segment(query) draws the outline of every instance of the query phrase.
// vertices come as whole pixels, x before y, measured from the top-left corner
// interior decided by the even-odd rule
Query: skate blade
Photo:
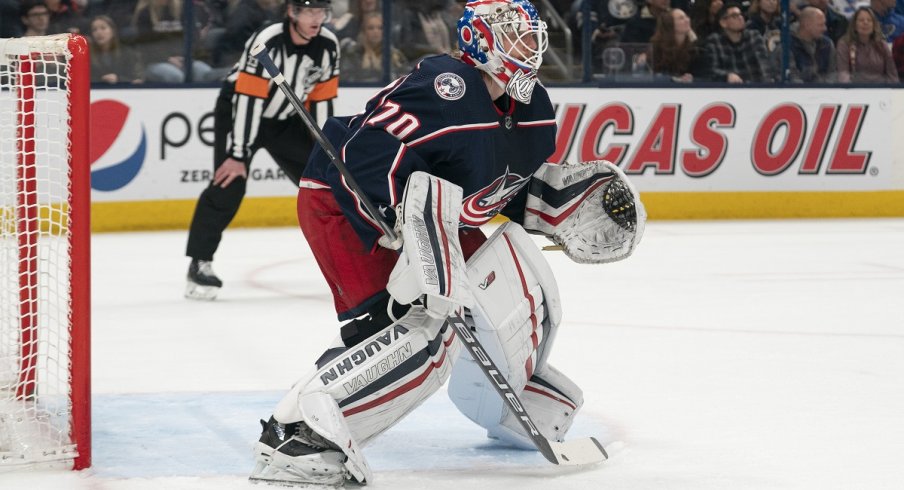
[[[325,490],[340,489],[345,487],[342,483],[335,484],[303,482],[283,479],[273,479],[265,477],[259,477],[251,476],[248,481],[253,484],[262,484],[279,487],[288,488],[316,489]]]
[[[263,483],[270,485],[295,488],[328,489],[334,489],[343,488],[345,483],[348,481],[344,474],[337,474],[329,476],[323,475],[314,478],[320,478],[321,481],[313,481],[282,471],[278,466],[274,466],[272,455],[261,452],[254,469],[249,477],[249,481],[256,484]]]
[[[215,300],[220,289],[220,287],[199,285],[190,281],[187,282],[184,294],[185,298],[189,299],[207,301],[211,301]]]

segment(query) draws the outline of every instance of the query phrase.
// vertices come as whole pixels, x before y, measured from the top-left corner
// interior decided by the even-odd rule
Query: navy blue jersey
[[[530,105],[508,99],[508,110],[502,111],[494,104],[478,70],[448,55],[425,58],[413,71],[383,89],[367,103],[365,111],[353,117],[329,118],[323,129],[359,185],[391,225],[395,222],[394,207],[400,201],[409,175],[416,171],[424,171],[461,186],[465,197],[460,226],[475,227],[485,223],[500,212],[521,223],[526,197],[526,186],[531,176],[554,151],[556,125],[554,111],[545,88],[537,84]],[[366,247],[374,247],[381,232],[319,146],[313,152],[303,175],[301,187],[330,188],[343,211]]]

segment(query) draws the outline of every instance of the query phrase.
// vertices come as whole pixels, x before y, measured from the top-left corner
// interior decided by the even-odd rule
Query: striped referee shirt
[[[264,68],[250,52],[251,48],[260,42],[264,42],[268,53],[306,108],[320,124],[333,114],[333,99],[337,96],[339,68],[339,50],[337,37],[325,27],[307,45],[299,46],[294,44],[288,31],[288,20],[262,27],[246,42],[245,49],[241,57],[225,80],[223,90],[232,95],[233,127],[228,139],[227,155],[237,160],[245,161],[249,154],[249,149],[257,139],[261,119],[285,120],[293,116],[294,111],[288,99],[266,73]]]

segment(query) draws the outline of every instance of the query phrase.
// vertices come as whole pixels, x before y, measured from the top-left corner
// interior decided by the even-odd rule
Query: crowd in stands
[[[734,83],[765,83],[783,80],[811,83],[896,83],[904,73],[904,0],[791,0],[789,62],[783,74],[780,0],[534,0],[543,17],[557,14],[571,30],[574,53],[582,53],[582,29],[589,24],[592,71],[598,78],[614,77],[677,82],[712,81]],[[92,80],[99,83],[184,82],[211,82],[224,77],[240,55],[249,36],[260,27],[283,17],[286,0],[0,0],[0,38],[72,32],[84,34],[92,42]],[[461,0],[392,0],[390,25],[385,24],[383,0],[333,0],[333,15],[328,27],[340,38],[342,80],[356,82],[384,82],[384,31],[389,30],[390,79],[410,69],[413,63],[427,55],[453,51],[457,46],[455,27],[465,2]],[[192,26],[185,23],[186,1],[192,8]],[[552,42],[552,49],[562,49],[561,43]],[[186,69],[188,53],[192,70]]]
[[[791,0],[789,16],[790,23],[788,73],[782,73],[781,9],[780,0],[694,0],[575,0],[566,14],[574,31],[583,28],[583,3],[590,2],[593,71],[603,75],[612,74],[678,82],[711,81],[734,83],[781,81],[784,74],[791,82],[812,83],[897,83],[904,72],[904,0]]]

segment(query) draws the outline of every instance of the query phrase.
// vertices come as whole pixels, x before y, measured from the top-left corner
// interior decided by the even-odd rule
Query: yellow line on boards
[[[647,192],[640,194],[651,220],[711,219],[837,218],[866,217],[904,217],[904,191],[794,192]],[[196,199],[123,202],[96,202],[91,205],[92,232],[179,229],[188,229],[195,207]],[[239,227],[260,227],[297,226],[296,197],[245,198],[237,215],[230,226]]]

